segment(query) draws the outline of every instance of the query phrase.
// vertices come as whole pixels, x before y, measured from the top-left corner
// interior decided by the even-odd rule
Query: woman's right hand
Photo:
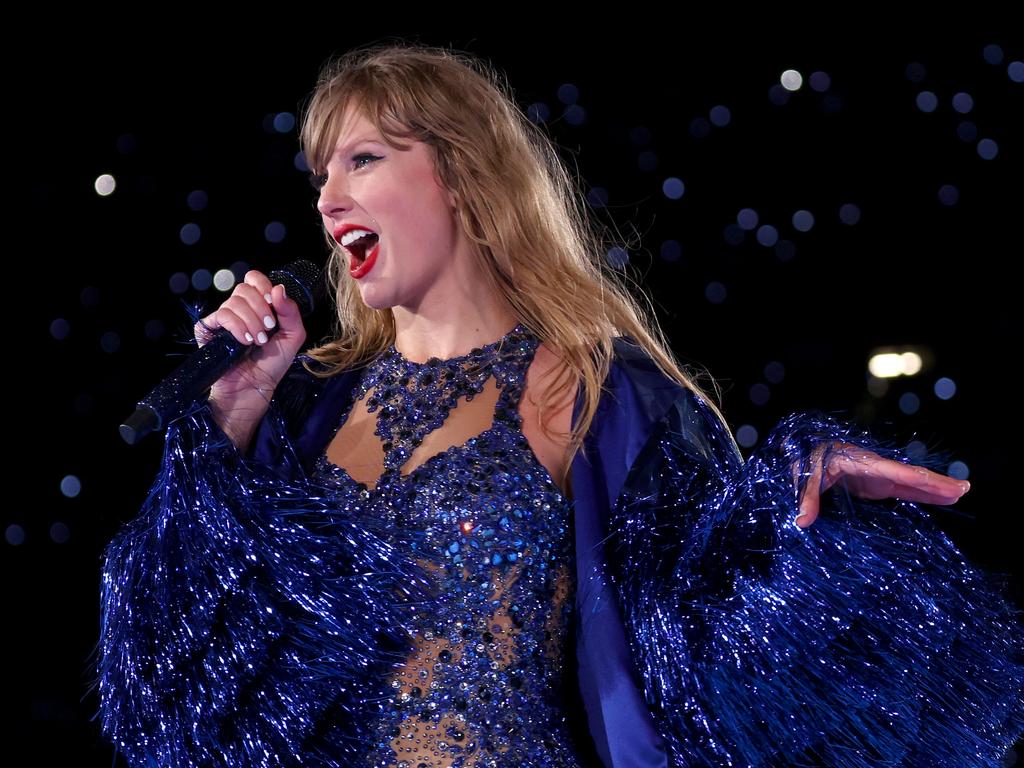
[[[218,309],[195,324],[194,333],[200,347],[209,340],[212,332],[223,326],[241,343],[255,345],[255,349],[218,379],[211,388],[210,398],[226,406],[234,401],[247,399],[255,392],[261,392],[268,402],[279,382],[284,376],[305,340],[306,334],[298,304],[287,296],[283,284],[274,285],[266,275],[257,270],[250,270]],[[272,336],[266,332],[276,325],[280,327]]]

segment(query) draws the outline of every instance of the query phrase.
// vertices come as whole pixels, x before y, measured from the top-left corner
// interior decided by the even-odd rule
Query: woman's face
[[[404,151],[391,148],[363,115],[351,108],[345,115],[334,152],[325,170],[326,181],[320,189],[318,205],[325,226],[332,234],[345,224],[355,224],[379,233],[376,261],[367,273],[355,279],[350,271],[341,278],[356,280],[365,304],[373,308],[403,308],[412,313],[436,314],[430,308],[451,308],[450,302],[471,300],[472,285],[470,245],[454,214],[455,197],[437,180],[431,147],[424,143],[401,139],[412,148]]]

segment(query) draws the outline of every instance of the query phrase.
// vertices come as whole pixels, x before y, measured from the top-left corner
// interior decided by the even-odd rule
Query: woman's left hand
[[[840,481],[853,495],[870,499],[879,499],[893,497],[910,501],[937,504],[952,504],[970,489],[970,484],[919,466],[886,459],[875,453],[849,443],[836,442],[825,471],[825,479],[821,484],[822,460],[825,444],[817,446],[812,454],[811,464],[813,471],[799,502],[799,513],[795,523],[802,528],[810,526],[818,516],[820,506],[818,488],[822,493]],[[799,465],[794,463],[794,477]]]

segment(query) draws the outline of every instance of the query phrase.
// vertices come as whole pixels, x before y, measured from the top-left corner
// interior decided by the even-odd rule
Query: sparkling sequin
[[[450,360],[409,361],[391,347],[365,369],[352,405],[368,397],[366,411],[377,414],[376,434],[382,442],[385,470],[372,489],[321,454],[315,467],[316,480],[336,489],[340,502],[359,515],[389,521],[390,543],[410,555],[433,576],[436,599],[409,607],[405,627],[416,640],[416,651],[395,669],[387,684],[391,695],[379,703],[373,724],[377,739],[364,763],[375,768],[578,766],[560,700],[564,686],[574,684],[563,660],[575,593],[571,505],[534,454],[522,431],[518,409],[527,370],[540,341],[520,323],[496,342]],[[462,444],[432,456],[404,476],[400,470],[426,435],[441,426],[462,397],[471,400],[492,377],[500,389],[491,427]],[[339,432],[352,410],[342,415]]]

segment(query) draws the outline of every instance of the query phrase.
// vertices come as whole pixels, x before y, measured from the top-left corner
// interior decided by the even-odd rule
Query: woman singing
[[[328,245],[336,321],[330,339],[308,349],[299,306],[263,273],[252,269],[225,302],[195,323],[199,345],[221,327],[254,350],[168,428],[162,468],[140,513],[110,542],[103,567],[99,681],[103,730],[133,766],[305,766],[543,768],[823,765],[994,766],[1024,728],[1024,635],[1013,606],[992,578],[966,561],[918,505],[955,503],[968,487],[849,423],[815,411],[791,414],[744,460],[723,416],[676,360],[658,327],[602,260],[606,247],[554,145],[522,114],[492,69],[466,54],[395,43],[352,51],[327,64],[305,109],[300,135]]]

